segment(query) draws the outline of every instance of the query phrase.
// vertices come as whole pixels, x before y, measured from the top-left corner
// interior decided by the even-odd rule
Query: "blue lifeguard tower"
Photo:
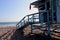
[[[38,11],[40,12],[32,14],[26,16],[19,22],[18,22],[16,26],[17,26],[17,29],[22,29],[26,27],[27,25],[31,25],[31,32],[32,34],[33,26],[34,25],[36,30],[36,28],[37,28],[44,32],[45,33],[46,32],[49,36],[51,32],[51,25],[50,27],[51,24],[55,24],[60,23],[60,0],[38,0],[36,1],[31,3],[30,5],[34,5],[34,8],[38,8]],[[47,25],[44,27],[42,27],[42,25],[39,29],[37,25],[35,25],[33,24],[37,24],[41,25],[39,24],[43,25]],[[41,29],[40,28],[46,28],[46,31]],[[53,32],[54,30],[55,29],[52,30]]]

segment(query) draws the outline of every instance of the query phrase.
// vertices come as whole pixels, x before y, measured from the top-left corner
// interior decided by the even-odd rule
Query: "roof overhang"
[[[40,6],[41,6],[46,3],[42,3],[41,1],[36,1],[30,4],[32,5],[36,5],[33,7],[38,8]]]

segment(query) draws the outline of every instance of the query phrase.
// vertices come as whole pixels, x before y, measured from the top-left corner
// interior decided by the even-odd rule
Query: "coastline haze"
[[[17,22],[0,22],[0,27],[11,27],[15,26],[16,27]]]

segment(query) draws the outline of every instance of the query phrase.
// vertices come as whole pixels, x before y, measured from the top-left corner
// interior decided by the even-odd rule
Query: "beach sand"
[[[4,27],[0,27],[0,40],[10,40],[11,38],[11,37],[16,29],[16,26],[8,26]]]
[[[7,26],[5,27],[0,27],[0,40],[12,40],[21,39],[22,38],[23,39],[22,35],[20,34],[21,30],[17,30],[16,27],[17,26]],[[25,35],[29,34],[30,30],[31,32],[30,26],[29,24],[29,27],[28,27],[23,30],[25,33],[24,32]],[[38,30],[34,30],[34,32],[38,33],[36,34],[41,34],[42,32]],[[57,37],[54,37],[57,35],[59,35],[60,36],[60,34],[54,33],[53,33],[55,36],[52,35],[50,36],[57,38]],[[60,37],[58,37],[58,39],[60,39]],[[60,28],[59,31],[60,33]],[[18,37],[18,38],[17,39],[17,37]]]

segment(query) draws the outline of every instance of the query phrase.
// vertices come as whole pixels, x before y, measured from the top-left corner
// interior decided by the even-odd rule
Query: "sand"
[[[19,32],[17,31],[16,26],[6,26],[6,27],[0,27],[0,40],[11,40],[11,38],[13,35],[17,35],[19,39],[21,35],[19,34],[20,31]],[[27,26],[27,28],[24,29],[23,31],[25,35],[26,35],[30,33],[31,29],[30,29],[30,25],[29,26]],[[57,34],[57,33],[53,33],[53,35],[50,36],[60,39],[60,37],[55,37],[55,36],[60,36],[60,33]],[[34,31],[34,33],[41,34],[42,32],[40,30],[33,30]],[[59,29],[59,32],[60,32],[60,29]],[[20,36],[18,36],[18,33]],[[16,40],[16,39],[14,39],[14,40]],[[17,34],[16,31],[17,31]],[[16,38],[16,37],[15,38]],[[12,39],[13,40],[13,39]]]
[[[16,29],[16,27],[14,26],[7,26],[5,27],[0,27],[0,40],[10,40],[11,38],[11,37]]]

